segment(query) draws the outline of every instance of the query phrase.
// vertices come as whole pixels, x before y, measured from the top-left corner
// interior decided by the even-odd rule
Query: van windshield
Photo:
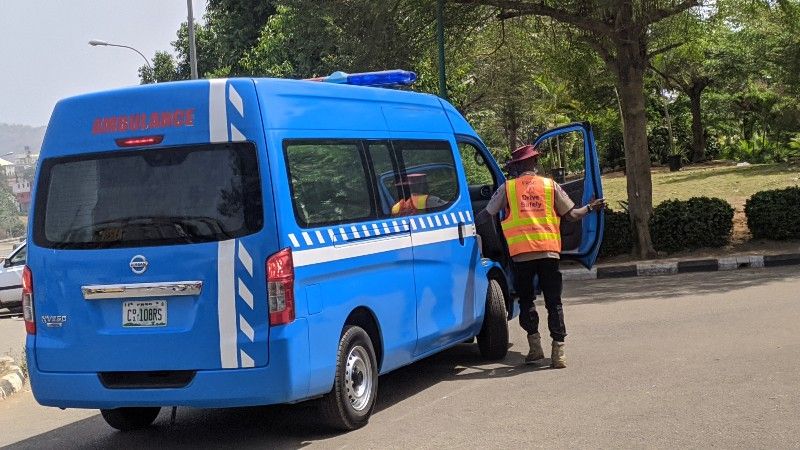
[[[77,249],[115,248],[208,242],[236,238],[257,232],[263,226],[263,208],[256,152],[252,143],[230,143],[171,148],[113,152],[49,159],[42,162],[34,216],[34,239],[37,245],[49,248]]]

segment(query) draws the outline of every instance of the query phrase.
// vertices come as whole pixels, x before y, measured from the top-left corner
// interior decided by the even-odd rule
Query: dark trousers
[[[545,306],[548,313],[548,327],[553,340],[563,342],[567,334],[565,325],[561,298],[562,288],[562,276],[559,270],[559,260],[555,258],[544,258],[530,261],[514,263],[515,267],[515,285],[516,291],[519,296],[520,311],[519,320],[521,326],[529,335],[538,333],[539,317],[534,304],[535,295],[533,287],[534,276],[538,276],[539,288],[544,296]]]

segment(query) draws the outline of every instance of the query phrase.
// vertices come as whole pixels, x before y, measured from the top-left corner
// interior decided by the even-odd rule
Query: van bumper
[[[215,370],[198,370],[194,378],[187,386],[179,388],[156,388],[110,389],[102,385],[97,372],[45,372],[38,369],[35,356],[35,336],[28,336],[27,355],[31,387],[35,398],[41,405],[65,408],[109,409],[118,407],[155,406],[230,407],[264,405],[299,401],[308,397],[309,364],[308,326],[305,319],[296,319],[292,324],[270,328],[270,361],[268,366],[255,368]]]

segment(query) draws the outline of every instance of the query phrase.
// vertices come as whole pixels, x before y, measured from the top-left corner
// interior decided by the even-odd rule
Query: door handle
[[[465,238],[465,223],[460,221],[458,225],[458,229],[459,243],[464,246]]]

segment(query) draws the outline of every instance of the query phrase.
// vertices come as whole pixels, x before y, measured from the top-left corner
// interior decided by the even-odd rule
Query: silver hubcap
[[[356,346],[352,348],[347,357],[345,369],[345,375],[346,393],[352,407],[357,411],[361,411],[366,408],[370,401],[373,382],[373,373],[370,359],[366,350],[360,346]]]

